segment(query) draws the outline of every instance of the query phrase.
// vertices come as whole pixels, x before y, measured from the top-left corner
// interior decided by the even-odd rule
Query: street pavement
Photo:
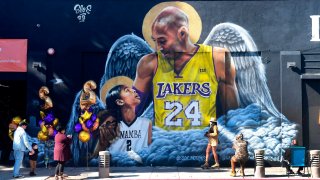
[[[204,170],[199,167],[110,167],[110,172],[108,178],[99,178],[99,167],[65,167],[64,171],[68,176],[63,179],[68,180],[75,179],[122,179],[126,180],[131,179],[143,180],[150,179],[157,180],[164,179],[168,179],[172,180],[177,179],[193,179],[191,180],[200,179],[262,179],[260,178],[254,178],[254,168],[247,168],[245,171],[246,176],[244,178],[239,176],[241,174],[238,172],[236,177],[230,177],[230,168],[210,169],[206,169]],[[285,168],[279,167],[265,167],[265,179],[271,180],[276,179],[312,179],[308,173],[306,169],[305,173],[307,174],[301,176],[295,175],[291,175],[289,178],[286,174]],[[36,168],[37,176],[29,176],[29,168],[21,168],[20,173],[25,177],[19,179],[30,180],[55,180],[54,175],[55,167],[47,168]],[[13,167],[0,166],[0,180],[6,180],[13,179],[12,176]],[[292,169],[295,171],[298,169],[294,168]]]

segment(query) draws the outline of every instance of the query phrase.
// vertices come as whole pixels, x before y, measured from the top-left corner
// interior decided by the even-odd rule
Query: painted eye
[[[160,42],[159,40],[159,44],[163,45],[167,42],[165,40],[161,40]]]

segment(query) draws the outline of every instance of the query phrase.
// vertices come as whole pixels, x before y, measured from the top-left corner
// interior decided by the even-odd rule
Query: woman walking
[[[209,167],[209,158],[210,152],[212,149],[212,153],[215,161],[215,164],[210,167],[215,168],[219,168],[220,164],[219,166],[218,156],[216,151],[218,143],[218,128],[216,119],[213,116],[210,120],[210,127],[208,132],[206,132],[205,136],[208,137],[208,142],[206,150],[206,157],[205,162],[201,167],[204,169],[208,169]]]

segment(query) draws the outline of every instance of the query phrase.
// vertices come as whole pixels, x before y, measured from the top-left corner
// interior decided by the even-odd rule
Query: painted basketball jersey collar
[[[176,69],[178,68],[174,68],[178,65],[176,65],[174,60],[169,60],[168,62],[171,66],[175,66],[174,67],[173,69],[175,74],[176,74],[176,78],[182,78],[182,76],[180,76],[181,73],[189,62],[190,62],[197,52],[199,51],[200,45],[196,44],[193,44],[197,47],[196,48],[191,54],[189,58],[183,62],[182,61],[182,65],[180,65],[180,68]],[[163,55],[160,51],[156,53],[161,56],[162,56],[162,59],[164,59]],[[172,61],[173,61],[173,63],[169,63]]]
[[[135,120],[132,120],[130,124],[128,123],[124,120],[123,119],[122,117],[121,120],[127,127],[129,127],[133,124],[135,124],[133,123],[137,120],[137,116],[133,119]]]
[[[181,77],[180,75],[182,71],[183,71],[185,67],[192,59],[198,51],[200,47],[198,44],[194,44],[196,47],[196,49],[192,52],[191,57],[184,62],[183,63],[180,69],[176,70],[178,69],[174,68],[174,71],[177,77]]]

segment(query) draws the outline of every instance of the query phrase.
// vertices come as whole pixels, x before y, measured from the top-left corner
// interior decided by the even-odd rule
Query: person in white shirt
[[[21,164],[22,164],[23,159],[25,150],[26,151],[29,150],[31,155],[34,154],[34,151],[28,141],[26,131],[25,133],[25,128],[26,130],[28,123],[24,120],[19,123],[19,127],[15,130],[14,135],[13,144],[14,156],[15,162],[13,172],[13,177],[16,178],[21,178],[25,177],[23,176],[19,173]]]

